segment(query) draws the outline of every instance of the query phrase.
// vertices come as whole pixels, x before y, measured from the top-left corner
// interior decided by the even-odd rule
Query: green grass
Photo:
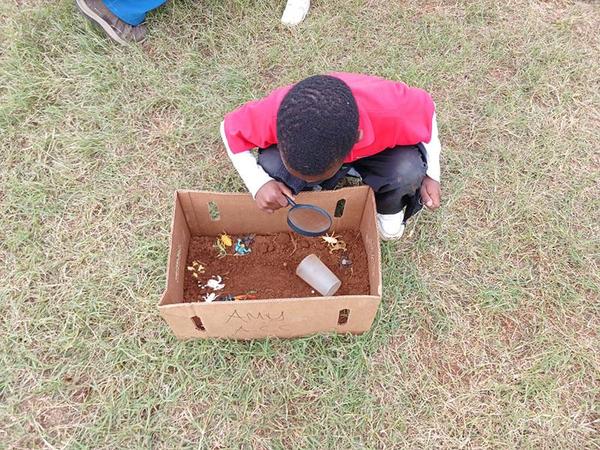
[[[233,0],[173,1],[149,17],[150,39],[140,47],[118,48],[82,19],[71,2],[25,1],[0,3],[0,253],[0,338],[0,447],[7,448],[441,448],[598,448],[600,444],[600,360],[598,349],[600,322],[600,203],[598,196],[600,124],[600,7],[594,2],[557,0],[455,1],[316,0],[306,22],[293,32],[277,24],[284,1]],[[284,83],[329,70],[363,71],[428,88],[436,100],[443,144],[443,209],[414,220],[402,242],[383,245],[384,299],[371,332],[359,337],[317,336],[290,341],[238,342],[177,342],[157,314],[156,302],[164,286],[172,191],[178,188],[240,190],[244,187],[226,160],[217,129],[225,112]]]

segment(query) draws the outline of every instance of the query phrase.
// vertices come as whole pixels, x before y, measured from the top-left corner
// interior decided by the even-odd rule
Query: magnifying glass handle
[[[288,202],[288,206],[292,206],[292,207],[296,206],[296,204],[291,198],[284,194],[284,195],[286,198]]]

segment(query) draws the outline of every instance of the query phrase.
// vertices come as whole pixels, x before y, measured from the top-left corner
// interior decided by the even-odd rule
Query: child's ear
[[[357,137],[356,142],[359,142],[363,137],[363,130],[361,129],[359,129],[357,133]]]

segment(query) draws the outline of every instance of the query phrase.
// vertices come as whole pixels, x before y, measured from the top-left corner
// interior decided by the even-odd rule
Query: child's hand
[[[440,205],[441,201],[441,194],[440,183],[427,176],[424,177],[420,190],[421,197],[423,205],[429,209],[433,210],[437,209]]]
[[[290,189],[283,183],[273,180],[271,180],[263,185],[256,194],[255,199],[258,207],[262,210],[269,213],[273,213],[273,211],[288,205],[288,202],[285,196],[287,196],[293,199],[293,195]]]

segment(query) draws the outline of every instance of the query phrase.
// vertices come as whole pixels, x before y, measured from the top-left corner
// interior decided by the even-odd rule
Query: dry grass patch
[[[0,141],[3,165],[0,171],[0,269],[5,281],[0,287],[2,351],[0,355],[0,441],[8,448],[54,447],[347,448],[592,448],[600,446],[598,406],[600,363],[598,358],[600,221],[598,194],[600,96],[599,7],[594,1],[462,1],[392,2],[352,0],[314,3],[307,21],[293,32],[279,25],[280,0],[174,1],[149,17],[150,38],[142,47],[116,48],[77,14],[72,2],[5,2],[0,8]],[[281,84],[329,70],[369,72],[428,88],[436,99],[443,142],[444,207],[437,214],[423,214],[411,223],[404,241],[383,244],[384,300],[372,331],[361,337],[318,336],[290,341],[177,343],[158,317],[155,304],[163,287],[172,191],[177,188],[243,190],[243,185],[224,157],[217,127],[226,111]]]

